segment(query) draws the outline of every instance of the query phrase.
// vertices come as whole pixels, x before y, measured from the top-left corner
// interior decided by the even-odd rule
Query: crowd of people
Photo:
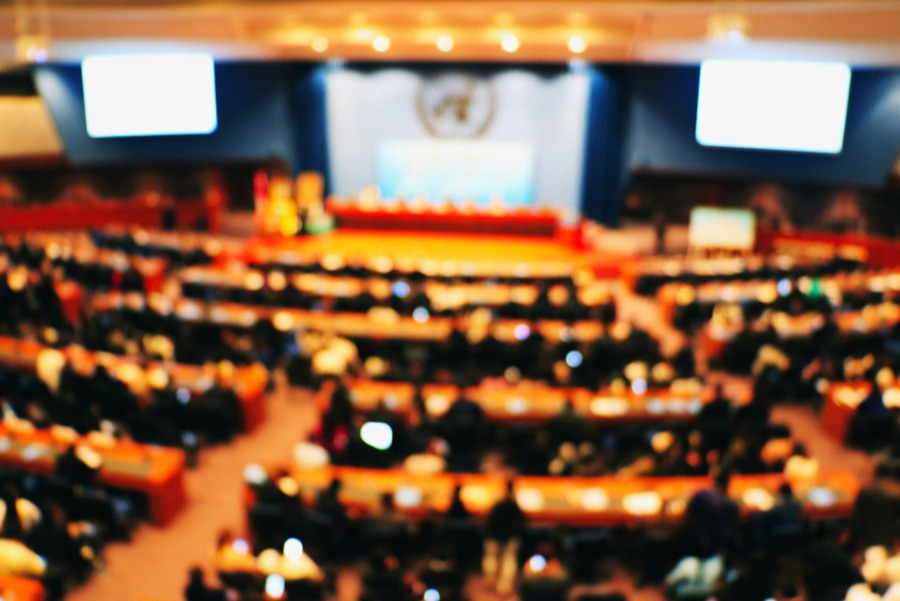
[[[237,291],[178,280],[180,267],[213,263],[215,254],[196,246],[183,250],[139,236],[96,234],[92,243],[117,253],[117,262],[100,266],[9,238],[0,247],[0,335],[41,341],[51,351],[35,374],[10,365],[0,368],[0,396],[5,416],[41,427],[59,426],[185,448],[231,440],[241,428],[241,406],[234,388],[234,366],[258,362],[328,397],[327,408],[295,453],[298,461],[422,473],[499,472],[510,476],[507,492],[482,518],[474,515],[457,490],[446,514],[411,523],[397,509],[395,494],[384,495],[375,514],[358,515],[343,504],[340,479],[318,493],[313,504],[287,472],[249,477],[253,491],[247,539],[224,533],[215,548],[219,585],[211,585],[201,569],[192,570],[185,593],[187,601],[253,597],[270,588],[272,598],[321,598],[333,591],[338,572],[362,559],[363,599],[464,599],[467,576],[476,572],[501,595],[517,590],[522,598],[561,598],[574,582],[599,579],[598,559],[613,556],[646,582],[660,584],[673,599],[843,599],[849,589],[896,596],[899,443],[896,412],[886,400],[897,370],[896,327],[853,333],[839,327],[834,314],[891,299],[847,295],[847,307],[834,307],[821,296],[801,293],[796,285],[768,306],[747,306],[747,327],[725,346],[720,366],[749,373],[751,395],[739,398],[730,388],[705,385],[690,344],[666,356],[651,333],[621,319],[613,296],[586,305],[573,278],[436,276],[445,286],[523,284],[538,290],[531,302],[478,305],[464,302],[451,312],[428,294],[429,275],[357,264],[255,265],[267,276],[262,287]],[[74,449],[60,456],[54,476],[39,477],[13,470],[3,476],[2,543],[8,544],[11,572],[42,578],[51,600],[102,563],[102,546],[112,536],[126,536],[138,502],[96,484],[95,471]],[[747,514],[727,491],[732,474],[816,473],[816,461],[785,427],[770,420],[772,404],[823,394],[822,385],[844,379],[872,380],[871,396],[859,405],[849,442],[883,452],[875,483],[863,489],[851,520],[811,523],[788,477],[766,509]],[[712,485],[692,496],[675,528],[563,528],[531,523],[512,490],[516,476],[708,477]],[[623,393],[688,386],[700,401],[692,419],[609,425],[575,411],[571,400],[547,423],[495,423],[464,390],[474,385],[512,387],[527,384]],[[436,341],[330,333],[283,327],[267,317],[244,325],[175,311],[175,294],[215,302],[314,310],[326,321],[333,312],[362,313],[385,309],[420,322],[438,316],[453,320],[450,336]],[[388,395],[374,410],[360,411],[352,400],[352,379],[412,383],[417,391],[410,416],[398,416]],[[175,386],[166,372],[148,368],[152,360],[210,366],[211,386],[198,396]],[[363,285],[356,296],[312,295],[289,283],[292,272],[358,279]],[[178,285],[151,299],[131,257],[163,257]],[[786,338],[762,315],[813,313],[825,316],[809,336]],[[141,365],[140,385],[115,378],[103,363],[88,360],[99,352],[130,357]],[[461,392],[440,411],[430,410],[421,389],[429,383],[454,383]],[[62,282],[78,283],[86,295],[76,320],[65,310],[57,289]],[[676,317],[687,330],[700,326],[711,312],[687,304]],[[563,322],[559,339],[549,339],[536,325],[543,319]],[[575,335],[578,322],[592,322],[598,333],[589,337]],[[502,319],[518,321],[511,338],[495,326]],[[142,292],[108,303],[109,293]],[[810,272],[806,268],[777,274],[789,278]],[[79,494],[52,496],[66,485]],[[830,264],[815,273],[845,268]]]

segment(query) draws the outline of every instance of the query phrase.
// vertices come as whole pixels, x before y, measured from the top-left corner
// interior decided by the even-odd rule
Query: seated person
[[[195,566],[190,569],[188,583],[184,590],[184,601],[225,601],[226,596],[223,590],[206,584],[204,574],[202,568]]]

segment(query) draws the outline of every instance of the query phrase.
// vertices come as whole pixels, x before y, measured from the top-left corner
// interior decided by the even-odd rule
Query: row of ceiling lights
[[[521,41],[515,34],[507,33],[500,38],[500,47],[505,53],[516,53],[521,47]],[[577,55],[585,52],[587,48],[587,43],[581,35],[571,35],[567,42],[567,47],[570,52]],[[438,51],[445,53],[451,52],[455,46],[455,39],[449,35],[439,35],[434,42]],[[376,52],[385,53],[391,49],[391,39],[384,35],[377,35],[372,40],[372,47]],[[320,35],[311,40],[310,47],[315,53],[325,53],[329,48],[330,44],[328,38]]]

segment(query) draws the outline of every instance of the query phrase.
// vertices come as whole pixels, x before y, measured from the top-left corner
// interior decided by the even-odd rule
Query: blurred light
[[[734,44],[743,42],[745,40],[745,36],[743,32],[737,29],[732,29],[728,31],[726,38],[727,41]]]
[[[440,601],[441,597],[439,593],[436,589],[427,589],[423,595],[423,601]]]
[[[232,547],[235,552],[242,554],[247,554],[250,549],[249,545],[247,541],[243,539],[237,539],[232,542]]]
[[[423,307],[417,307],[412,313],[413,320],[418,323],[422,323],[426,322],[429,318],[429,313],[427,309]]]
[[[177,400],[182,404],[187,404],[191,398],[191,394],[189,390],[185,388],[179,388],[176,393]]]
[[[381,53],[387,52],[390,49],[391,43],[390,39],[386,36],[380,35],[375,37],[372,43],[372,45],[375,51]]]
[[[519,324],[514,327],[514,335],[517,340],[522,341],[528,338],[531,332],[531,330],[528,325],[524,324]]]
[[[789,279],[785,278],[779,280],[777,284],[777,291],[780,296],[787,296],[791,291],[791,283]]]
[[[519,50],[520,46],[520,41],[515,35],[511,34],[507,34],[502,37],[501,42],[501,46],[502,50],[508,53],[514,53]]]
[[[547,564],[546,558],[541,555],[533,555],[528,561],[528,566],[530,571],[535,572],[542,572],[546,568]]]
[[[317,36],[312,40],[311,44],[311,48],[314,52],[319,53],[323,53],[329,49],[329,43],[328,39],[322,36]]]
[[[410,292],[410,285],[403,281],[396,281],[392,286],[392,291],[395,296],[399,298],[405,298]]]
[[[436,46],[439,51],[444,52],[450,52],[454,47],[454,40],[451,36],[447,35],[442,35],[437,38],[436,42]]]
[[[272,318],[272,322],[275,329],[281,332],[286,332],[294,328],[295,322],[293,315],[285,311],[277,311]]]
[[[290,538],[285,541],[283,548],[283,553],[286,558],[291,561],[299,561],[303,553],[303,544],[298,538]]]
[[[646,393],[648,388],[647,381],[643,379],[637,379],[632,382],[631,388],[634,394],[642,395]]]
[[[244,479],[247,483],[258,485],[264,483],[269,478],[264,467],[258,464],[250,464],[245,469],[243,473]]]
[[[575,334],[572,328],[567,326],[561,329],[559,336],[560,340],[564,342],[570,342],[575,339]]]
[[[265,583],[265,594],[272,599],[281,599],[285,593],[285,580],[283,576],[276,574],[272,574],[267,577]]]
[[[422,492],[417,488],[413,486],[403,486],[398,488],[394,495],[394,501],[396,506],[402,508],[406,508],[419,506],[422,502],[423,498]]]
[[[366,444],[376,449],[384,451],[391,447],[393,440],[393,434],[392,429],[388,424],[381,422],[367,422],[360,428],[360,438]]]
[[[726,41],[730,43],[742,43],[746,38],[746,31],[748,27],[748,20],[746,16],[738,13],[718,13],[710,16],[707,25],[707,34],[709,38],[713,40]]]
[[[569,38],[567,46],[570,52],[574,54],[579,54],[583,53],[587,49],[587,45],[583,37],[578,35],[574,35]]]
[[[583,355],[578,351],[573,350],[567,353],[565,360],[567,365],[571,368],[576,368],[582,365],[583,361]]]

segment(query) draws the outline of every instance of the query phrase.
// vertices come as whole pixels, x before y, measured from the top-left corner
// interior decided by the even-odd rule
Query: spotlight
[[[372,43],[372,45],[375,51],[381,53],[387,52],[390,48],[391,44],[391,40],[386,36],[380,35],[375,37]]]
[[[587,46],[586,42],[582,36],[574,35],[569,38],[568,43],[568,48],[571,53],[576,54],[580,54],[586,51]]]
[[[520,41],[515,35],[511,34],[507,34],[502,37],[501,42],[501,47],[504,52],[510,53],[514,53],[519,50],[520,46]]]
[[[439,51],[444,53],[449,52],[454,48],[454,40],[451,36],[447,35],[442,35],[437,38],[436,42],[436,46]]]

